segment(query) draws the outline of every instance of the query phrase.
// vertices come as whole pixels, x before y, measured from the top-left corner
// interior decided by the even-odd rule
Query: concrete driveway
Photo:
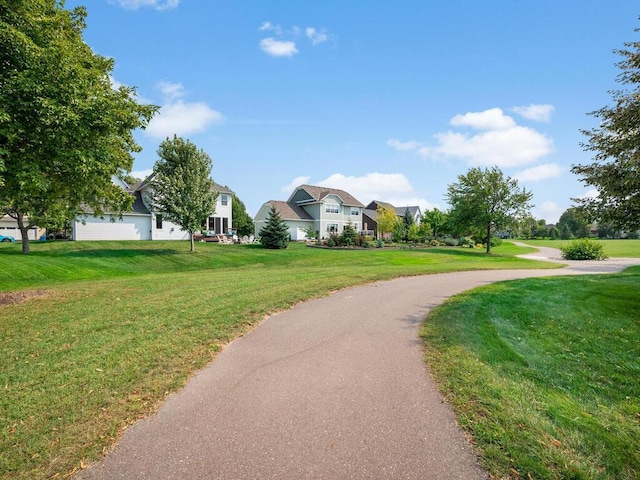
[[[640,263],[640,258],[600,262],[572,262],[567,268],[555,270],[477,271],[404,278],[342,290],[327,297],[309,301],[271,317],[248,334],[227,346],[208,367],[197,373],[180,392],[171,396],[156,414],[129,427],[111,455],[77,475],[78,479],[411,479],[487,479],[452,412],[438,392],[425,366],[418,330],[428,312],[454,294],[492,282],[528,277],[620,271],[627,266]],[[535,257],[558,258],[558,252],[542,249]]]

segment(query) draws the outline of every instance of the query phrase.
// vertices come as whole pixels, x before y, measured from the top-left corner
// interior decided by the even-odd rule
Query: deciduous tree
[[[76,211],[81,204],[98,214],[106,210],[119,213],[131,205],[132,197],[111,182],[112,176],[123,176],[133,165],[132,153],[140,150],[133,137],[132,131],[147,124],[157,107],[137,103],[134,89],[123,86],[113,87],[111,77],[114,63],[112,59],[95,54],[82,38],[87,11],[83,6],[68,10],[63,8],[63,2],[54,0],[13,0],[0,2],[0,186],[0,214],[7,214],[16,220],[21,232],[23,253],[29,253],[28,229],[46,219],[49,212],[67,209]]]
[[[394,208],[387,206],[378,205],[377,210],[377,218],[376,220],[379,237],[384,237],[385,234],[392,233],[399,221]]]
[[[640,227],[640,117],[638,113],[640,109],[640,41],[624,43],[625,48],[615,52],[623,58],[617,65],[621,70],[616,81],[629,88],[611,92],[613,103],[589,114],[598,119],[598,127],[582,131],[588,138],[588,142],[581,144],[584,149],[594,154],[593,162],[589,164],[574,165],[570,171],[582,177],[581,181],[587,185],[595,187],[598,193],[596,197],[573,199],[590,220],[613,223],[617,228],[636,230]]]
[[[255,229],[253,219],[247,212],[245,204],[235,195],[232,196],[232,222],[233,228],[235,228],[239,236],[248,236],[253,234]]]
[[[190,235],[191,251],[195,250],[193,234],[202,229],[207,219],[215,210],[215,206],[218,193],[212,190],[213,182],[211,178],[212,159],[202,150],[198,150],[194,144],[175,135],[172,140],[168,139],[162,142],[157,152],[159,157],[153,168],[153,176],[150,182],[151,198],[154,210],[159,213],[167,220],[177,224]]]
[[[453,223],[461,229],[479,229],[483,230],[486,243],[486,251],[490,254],[491,242],[491,233],[494,228],[501,228],[514,221],[514,218],[526,215],[531,207],[530,202],[532,193],[520,188],[517,181],[509,177],[505,178],[499,167],[495,166],[490,169],[472,168],[464,175],[458,175],[458,182],[448,186],[448,192],[446,196],[451,206],[450,217]]]

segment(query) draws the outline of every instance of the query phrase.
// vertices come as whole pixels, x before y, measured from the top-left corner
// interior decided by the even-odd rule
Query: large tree
[[[620,229],[636,230],[640,227],[640,41],[624,43],[625,48],[615,52],[623,58],[617,65],[621,70],[616,81],[630,88],[612,91],[613,106],[606,106],[589,114],[598,119],[598,127],[582,131],[588,138],[588,142],[581,144],[584,149],[594,154],[592,163],[583,165],[574,165],[570,171],[580,176],[583,183],[596,189],[598,193],[597,197],[573,199],[590,220],[601,222],[610,222]]]
[[[509,177],[505,178],[499,167],[495,166],[490,169],[472,168],[464,175],[458,175],[458,182],[448,186],[448,192],[446,196],[452,208],[449,215],[452,223],[460,229],[467,229],[471,231],[478,229],[483,230],[486,243],[486,251],[490,254],[492,229],[501,228],[512,222],[515,218],[525,216],[531,207],[530,202],[532,193],[520,188],[517,181]]]
[[[581,238],[588,237],[590,233],[590,225],[584,215],[584,212],[574,207],[569,207],[560,217],[558,223],[558,229],[566,232],[565,224],[570,232],[570,236],[577,238]]]
[[[28,229],[40,222],[46,222],[49,212],[65,210],[76,213],[80,204],[98,214],[106,210],[119,213],[130,206],[132,197],[112,183],[112,176],[122,176],[133,167],[132,153],[140,150],[133,137],[132,131],[147,124],[157,107],[136,102],[134,89],[123,86],[113,88],[111,76],[114,63],[112,59],[95,54],[82,38],[87,10],[83,6],[68,10],[63,8],[64,2],[55,0],[13,0],[0,3],[0,214],[7,214],[16,220],[21,233],[23,254],[29,252]]]
[[[441,233],[447,223],[448,219],[448,214],[439,210],[439,209],[435,207],[431,210],[426,210],[423,216],[423,220],[429,224],[432,230],[433,237],[437,237]]]
[[[255,229],[253,219],[247,212],[245,204],[235,195],[232,198],[232,225],[237,231],[239,237],[253,235]]]
[[[210,179],[212,164],[212,159],[202,150],[198,150],[195,144],[174,135],[173,139],[168,138],[161,143],[157,153],[159,157],[154,166],[152,178],[150,182],[151,198],[154,210],[159,213],[166,219],[178,225],[190,234],[191,251],[195,251],[194,236],[195,232],[202,229],[207,219],[215,210],[215,206],[218,193],[212,190],[214,180]]]

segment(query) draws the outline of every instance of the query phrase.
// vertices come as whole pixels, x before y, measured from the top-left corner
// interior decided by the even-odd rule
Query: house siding
[[[114,218],[115,221],[111,222],[112,215],[106,215],[102,218],[91,216],[76,218],[72,224],[72,239],[81,241],[104,240],[151,240],[151,217],[147,215],[143,215],[123,214],[121,219]]]

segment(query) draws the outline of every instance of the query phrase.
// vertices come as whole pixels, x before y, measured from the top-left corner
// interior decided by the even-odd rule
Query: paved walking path
[[[342,290],[327,297],[309,301],[274,316],[243,337],[227,346],[208,367],[197,373],[181,392],[171,396],[156,414],[133,425],[103,461],[78,474],[77,479],[191,479],[449,479],[487,479],[448,405],[443,401],[425,367],[418,329],[429,311],[454,294],[495,281],[562,274],[614,272],[640,262],[640,258],[602,262],[573,262],[566,269],[463,272],[404,278]],[[543,249],[533,256],[557,258],[558,252]]]

